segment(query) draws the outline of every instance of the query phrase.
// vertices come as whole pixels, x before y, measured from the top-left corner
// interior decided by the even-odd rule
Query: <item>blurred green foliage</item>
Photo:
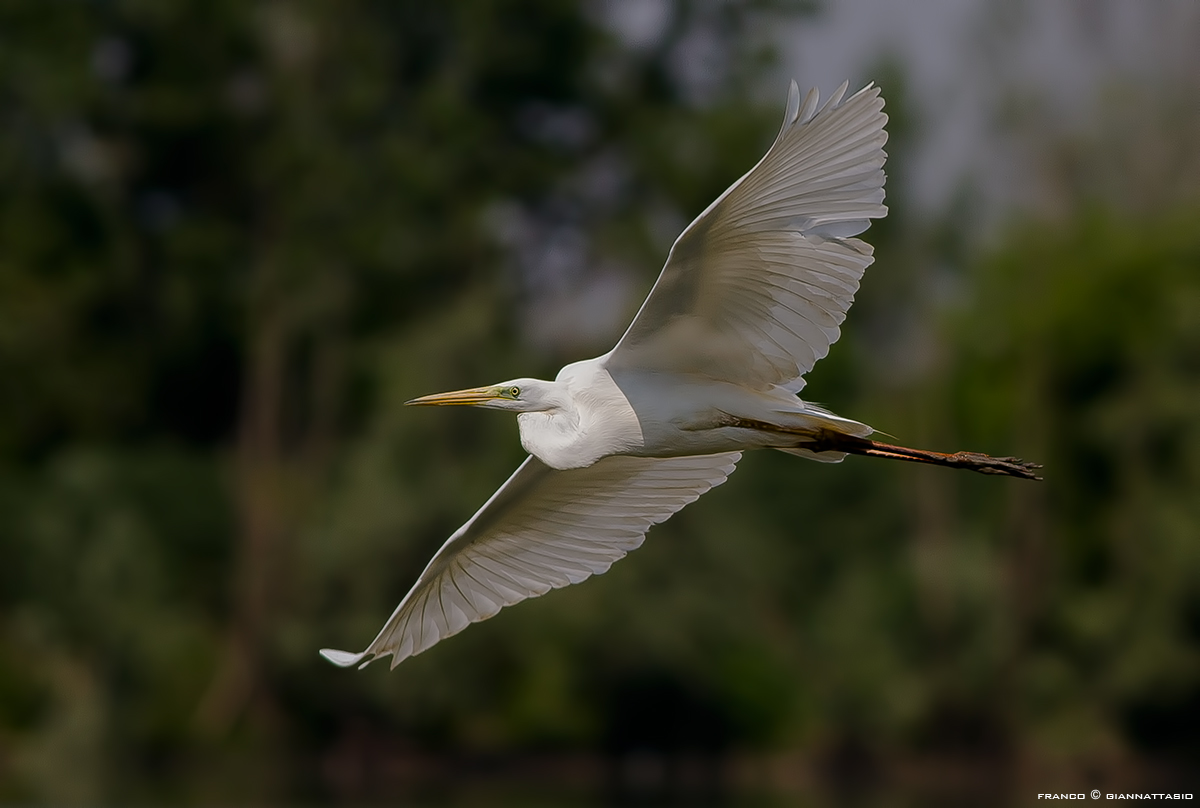
[[[880,249],[842,343],[812,376],[810,393],[911,443],[1024,455],[1047,464],[1044,486],[852,460],[835,468],[764,453],[746,458],[730,482],[654,531],[646,545],[604,577],[512,609],[390,672],[380,664],[359,675],[332,669],[314,651],[367,642],[439,544],[507,475],[522,456],[510,418],[402,409],[417,394],[553,370],[608,345],[662,261],[667,239],[758,157],[774,132],[781,93],[756,97],[770,58],[760,31],[808,8],[795,2],[677,3],[654,44],[623,40],[588,6],[537,0],[450,3],[125,2],[0,6],[0,745],[0,800],[39,803],[370,798],[433,760],[565,749],[615,759],[640,749],[719,756],[795,749],[1108,762],[1195,755],[1200,703],[1200,396],[1200,213],[1187,207],[1138,217],[1084,204],[1063,220],[1016,225],[983,257],[916,219],[892,191],[893,217],[867,234]],[[607,335],[531,339],[546,311],[542,286],[575,282],[532,271],[543,240],[584,232],[583,267],[612,267],[634,290]],[[885,71],[894,164],[903,167],[909,114],[897,67]],[[952,307],[929,304],[932,262],[954,263],[964,293]],[[898,309],[920,317],[912,339],[896,340]],[[704,60],[701,81],[679,67],[686,55]]]

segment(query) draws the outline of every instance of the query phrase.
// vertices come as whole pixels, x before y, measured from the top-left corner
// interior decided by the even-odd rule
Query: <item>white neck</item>
[[[634,452],[642,447],[642,432],[636,413],[604,368],[592,360],[566,366],[554,383],[543,383],[538,392],[554,405],[544,409],[518,414],[518,422],[523,448],[554,469],[586,468],[607,455]]]

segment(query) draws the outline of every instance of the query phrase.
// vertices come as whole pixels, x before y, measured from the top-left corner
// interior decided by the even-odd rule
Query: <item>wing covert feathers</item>
[[[360,654],[324,649],[322,656],[339,666],[364,665],[380,655],[392,654],[392,667],[473,623],[488,618],[504,607],[607,571],[614,562],[641,544],[649,527],[664,520],[727,478],[741,453],[658,459],[612,455],[584,469],[552,470],[531,456],[473,517],[443,545],[370,646]]]

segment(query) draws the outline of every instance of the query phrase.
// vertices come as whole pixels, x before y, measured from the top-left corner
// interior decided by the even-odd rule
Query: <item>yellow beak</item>
[[[406,405],[477,405],[500,397],[496,387],[479,387],[424,396],[405,402]]]

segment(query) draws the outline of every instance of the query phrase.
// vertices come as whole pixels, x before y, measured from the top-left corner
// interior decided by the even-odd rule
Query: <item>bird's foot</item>
[[[1016,457],[995,457],[981,453],[969,452],[957,452],[946,457],[946,465],[963,468],[986,474],[996,474],[1005,475],[1041,481],[1042,477],[1036,473],[1043,465],[1026,461]]]

